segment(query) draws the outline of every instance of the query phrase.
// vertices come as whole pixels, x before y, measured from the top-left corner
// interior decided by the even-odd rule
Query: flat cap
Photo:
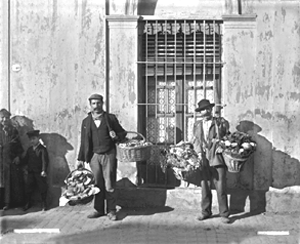
[[[29,131],[26,133],[28,137],[38,137],[40,132],[40,130],[32,130],[30,131]]]
[[[92,94],[88,99],[89,101],[93,99],[97,99],[98,100],[103,101],[103,96],[99,94]]]
[[[2,115],[10,117],[11,115],[11,113],[7,110],[3,108],[3,109],[0,110],[0,114],[2,114]]]

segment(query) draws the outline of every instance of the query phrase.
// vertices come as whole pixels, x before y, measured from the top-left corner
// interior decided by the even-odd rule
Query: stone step
[[[266,211],[269,212],[279,212],[277,213],[287,212],[291,213],[296,212],[300,212],[300,187],[299,185],[297,186],[292,186],[281,188],[279,188],[269,187],[269,189],[266,193],[267,204],[266,205]]]

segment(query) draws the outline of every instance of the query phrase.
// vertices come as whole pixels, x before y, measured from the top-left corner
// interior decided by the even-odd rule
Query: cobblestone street
[[[168,207],[147,209],[132,209],[120,210],[118,214],[119,221],[111,222],[107,217],[103,217],[96,219],[89,219],[86,217],[92,210],[92,206],[67,206],[65,207],[58,207],[42,213],[39,209],[34,209],[26,213],[19,209],[10,210],[5,212],[1,218],[2,231],[1,244],[12,244],[16,243],[25,244],[41,243],[46,244],[62,243],[83,244],[109,243],[116,244],[159,244],[176,243],[180,244],[187,243],[205,243],[203,244],[223,243],[238,244],[236,243],[271,244],[281,243],[300,244],[300,221],[299,214],[265,214],[251,215],[248,213],[231,214],[231,224],[222,224],[217,214],[210,219],[200,222],[197,219],[198,212],[190,210],[174,209]],[[20,234],[14,232],[18,229],[53,229],[59,229],[59,233],[46,233]],[[258,231],[284,231],[290,235],[258,235]]]

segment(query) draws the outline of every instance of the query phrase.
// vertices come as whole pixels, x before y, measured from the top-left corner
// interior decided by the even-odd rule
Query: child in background
[[[25,191],[26,197],[26,203],[23,209],[24,211],[28,210],[31,206],[31,197],[35,187],[38,186],[41,195],[42,201],[42,209],[44,212],[47,208],[46,200],[47,192],[47,184],[46,173],[49,161],[48,153],[46,148],[40,142],[39,130],[35,130],[27,132],[31,145],[28,149],[25,156],[22,160],[22,164],[27,165],[28,175]]]

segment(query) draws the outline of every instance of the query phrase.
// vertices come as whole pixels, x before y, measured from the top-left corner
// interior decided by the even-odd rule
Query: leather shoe
[[[104,216],[104,214],[99,212],[93,212],[93,213],[87,216],[87,218],[98,218],[102,216]]]
[[[26,211],[31,207],[29,203],[28,203],[23,207],[23,211]]]
[[[107,214],[108,218],[112,221],[116,221],[117,220],[117,216],[115,211],[112,211]]]
[[[206,219],[210,218],[212,214],[200,214],[197,218],[197,220],[201,221]]]
[[[3,208],[3,210],[7,210],[11,207],[9,205],[5,205]]]
[[[222,223],[226,223],[226,224],[230,223],[230,219],[227,217],[221,217],[221,221]]]
[[[47,211],[47,205],[43,203],[42,206],[42,211]]]

